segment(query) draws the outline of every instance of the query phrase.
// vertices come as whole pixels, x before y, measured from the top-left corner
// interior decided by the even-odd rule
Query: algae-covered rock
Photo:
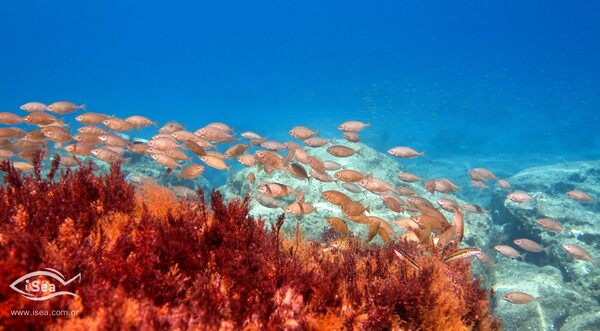
[[[600,161],[591,161],[560,164],[523,170],[509,179],[514,188],[528,193],[534,200],[524,203],[515,203],[506,199],[506,192],[494,192],[493,204],[498,207],[493,221],[498,227],[498,236],[491,238],[491,245],[504,244],[515,246],[512,241],[518,238],[529,238],[548,248],[548,253],[527,253],[524,262],[511,260],[510,265],[505,257],[497,257],[500,267],[495,274],[495,286],[500,295],[500,288],[508,284],[515,290],[533,289],[543,296],[542,302],[527,305],[532,306],[540,305],[538,309],[527,308],[529,312],[526,317],[520,317],[523,307],[507,308],[515,313],[501,309],[500,303],[496,311],[503,320],[506,328],[528,325],[533,329],[540,329],[539,324],[544,316],[545,320],[551,320],[552,324],[543,324],[545,329],[585,330],[600,329],[600,320],[595,312],[599,311],[600,289],[600,266],[591,262],[578,260],[569,255],[561,245],[566,244],[576,244],[588,251],[595,258],[600,257],[600,227],[598,227],[600,206],[596,201],[584,203],[569,198],[565,192],[575,189],[583,191],[594,197],[600,197]],[[553,218],[561,224],[565,231],[553,232],[538,225],[535,220],[543,217]],[[551,269],[554,276],[545,278]]]

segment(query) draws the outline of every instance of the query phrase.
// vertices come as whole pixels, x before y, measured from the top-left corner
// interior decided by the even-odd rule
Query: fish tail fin
[[[423,152],[418,153],[418,155],[423,157],[424,159],[426,157],[425,153],[427,152],[425,151],[421,151]]]
[[[545,246],[542,250],[547,254],[549,254],[549,252],[550,246],[546,247]]]
[[[64,127],[69,127],[70,125],[70,121],[69,123],[65,123],[64,121],[64,117],[60,117],[62,118],[57,119],[57,124],[58,122],[59,126]]]
[[[528,253],[526,252],[525,252],[521,254],[520,257],[523,262],[525,258],[525,255]]]
[[[83,103],[82,105],[78,106],[78,108],[83,110],[86,111],[87,111],[87,103]]]
[[[318,128],[315,132],[315,135],[320,137],[320,134]]]
[[[363,147],[359,149],[355,152],[360,156],[363,157],[365,156],[360,152],[365,148]]]
[[[366,207],[365,210],[366,211],[370,213],[368,214],[371,214],[370,205]]]

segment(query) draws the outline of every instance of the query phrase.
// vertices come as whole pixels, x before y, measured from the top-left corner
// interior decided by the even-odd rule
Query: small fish
[[[494,249],[503,255],[504,255],[511,258],[520,258],[523,260],[526,253],[520,254],[518,251],[511,247],[506,245],[498,245],[494,247]]]
[[[94,144],[78,142],[79,143],[72,144],[64,147],[64,150],[71,153],[75,155],[86,156],[91,155],[91,152],[94,148]]]
[[[0,112],[0,124],[10,125],[22,123],[23,119],[19,116],[13,113],[7,112]]]
[[[439,204],[441,208],[449,212],[455,212],[453,211],[459,209],[459,206],[457,202],[451,199],[445,198],[440,198],[435,201]]]
[[[29,112],[41,112],[47,109],[49,107],[45,104],[40,102],[29,102],[25,104],[24,103],[21,107],[20,105],[20,109]]]
[[[347,141],[355,143],[360,142],[360,137],[357,132],[351,131],[343,131],[342,135]]]
[[[371,123],[365,123],[357,121],[351,120],[353,121],[347,121],[339,125],[337,128],[342,131],[355,132],[363,130],[365,127],[369,127]]]
[[[260,193],[255,196],[256,201],[263,206],[272,209],[281,207],[281,203],[272,197]]]
[[[365,243],[369,243],[378,233],[381,226],[381,222],[378,220],[371,220],[370,218],[370,222],[368,224],[368,228],[369,230],[366,238],[365,239]]]
[[[361,155],[360,150],[355,150],[351,148],[341,145],[333,145],[335,146],[328,147],[326,151],[330,154],[337,157],[348,157],[357,154]]]
[[[108,128],[115,131],[128,131],[134,128],[131,124],[122,119],[114,117],[110,117],[106,119],[101,123],[103,124]]]
[[[161,151],[165,151],[174,149],[179,148],[180,145],[179,145],[177,140],[176,139],[169,136],[165,136],[165,137],[154,138],[148,142],[148,145],[156,149]]]
[[[356,183],[351,183],[350,182],[346,183],[340,184],[342,185],[340,186],[350,192],[355,193],[359,193],[363,192],[359,185],[354,184]]]
[[[217,156],[207,155],[205,155],[200,157],[201,162],[202,161],[209,166],[216,169],[221,170],[230,170],[229,166],[227,166],[223,159]]]
[[[575,190],[577,189],[566,192],[566,195],[570,198],[577,201],[585,203],[585,202],[589,202],[593,201],[593,198],[591,197],[586,193],[582,191],[578,190]]]
[[[412,231],[419,228],[419,225],[411,218],[403,218],[391,221],[400,227],[408,231]]]
[[[365,211],[370,212],[370,206],[366,207],[366,208],[361,204],[357,202],[350,200],[352,201],[349,201],[345,204],[341,208],[344,215],[349,216],[357,216],[363,214]]]
[[[395,190],[393,189],[395,188],[385,181],[381,179],[373,177],[366,177],[358,181],[358,185],[373,193],[381,193],[391,191]]]
[[[255,165],[256,164],[256,160],[253,155],[247,154],[241,154],[237,159],[239,162],[240,163],[246,167],[250,167]]]
[[[483,214],[488,212],[488,211],[477,205],[466,203],[462,205],[463,210],[470,213],[477,214]]]
[[[63,124],[62,119],[58,119],[55,117],[49,114],[40,112],[33,112],[35,113],[30,113],[30,114],[23,117],[23,121],[28,124],[31,124],[41,126],[49,125],[54,124],[62,126]]]
[[[134,115],[129,117],[125,118],[125,121],[132,125],[134,128],[138,129],[142,127],[145,127],[153,125],[156,126],[156,122],[151,121],[149,118],[142,116],[138,115]]]
[[[197,193],[193,189],[183,186],[171,186],[173,187],[169,187],[176,197],[181,198],[194,199],[198,197]],[[151,181],[151,179],[147,179],[146,182]]]
[[[551,231],[556,232],[562,232],[563,230],[562,226],[555,220],[551,218],[538,218],[540,219],[536,219],[536,223],[542,227]]]
[[[287,168],[290,174],[294,177],[298,179],[304,180],[309,178],[307,173],[303,166],[302,165],[295,163],[292,163],[288,164]]]
[[[110,146],[123,147],[130,145],[127,141],[119,136],[112,134],[105,134],[107,135],[102,135],[98,136],[98,139],[106,144]]]
[[[362,179],[368,177],[364,174],[360,172],[353,170],[347,169],[345,170],[341,170],[337,172],[334,174],[334,178],[335,178],[344,182],[358,182]]]
[[[291,141],[283,143],[288,151],[292,151],[298,148],[302,148],[302,146],[295,142]]]
[[[313,169],[317,172],[322,173],[326,173],[326,169],[322,161],[317,157],[310,156],[308,159],[308,163],[311,167]]]
[[[311,205],[305,202],[302,202],[298,201],[300,202],[295,202],[291,204],[284,208],[285,213],[290,213],[296,215],[304,215],[309,214],[315,211],[315,208]]]
[[[61,165],[68,168],[79,166],[80,163],[81,165],[81,161],[79,159],[72,155],[64,155],[60,157],[60,165]]]
[[[397,197],[393,195],[389,194],[382,194],[380,196],[383,201],[385,206],[392,211],[393,211],[397,213],[403,213],[405,210],[406,204],[404,201]]]
[[[318,135],[318,129],[317,131],[313,131],[310,129],[306,127],[302,126],[296,126],[288,133],[292,136],[297,139],[301,140],[305,140],[310,138],[314,136],[314,135]]]
[[[80,133],[91,133],[99,135],[106,134],[110,132],[96,126],[91,125],[87,125],[79,128],[76,130]]]
[[[304,142],[305,145],[309,147],[316,148],[321,147],[325,145],[331,141],[331,140],[318,137],[314,137],[312,138],[306,139]]]
[[[285,168],[283,161],[283,157],[276,153],[269,151],[264,150],[260,150],[255,152],[255,157],[258,162],[273,169],[284,170]]]
[[[435,190],[442,193],[453,193],[456,189],[460,188],[450,180],[446,178],[441,178],[436,180],[435,179],[434,185],[435,183]]]
[[[91,150],[91,154],[100,160],[108,163],[121,162],[123,161],[119,153],[107,148],[96,148],[98,149],[93,149]]]
[[[343,219],[336,217],[330,217],[326,219],[326,222],[331,225],[332,228],[337,231],[344,236],[344,237],[348,235],[349,233],[347,225]]]
[[[55,102],[49,105],[46,109],[50,112],[57,114],[68,114],[76,111],[77,110],[81,109],[85,110],[86,108],[86,104],[79,105],[79,106],[71,102],[67,101],[58,101],[60,102]]]
[[[220,122],[213,122],[208,124],[207,123],[206,127],[212,127],[217,128],[221,130],[226,132],[231,133],[233,132],[233,129],[228,125],[224,123]]]
[[[132,142],[129,146],[130,150],[138,154],[144,154],[149,150],[147,149],[151,148],[147,143],[141,142]]]
[[[486,265],[494,266],[496,265],[493,261],[489,256],[488,254],[482,251],[479,252],[479,253],[475,255],[478,260],[482,263]]]
[[[206,151],[205,151],[204,147],[200,146],[197,142],[189,140],[185,142],[185,143],[189,150],[191,151],[199,157],[207,155]]]
[[[520,292],[510,292],[505,294],[500,298],[510,303],[515,304],[525,304],[529,303],[533,301],[540,301],[540,299],[532,296],[526,293]]]
[[[416,192],[410,188],[403,186],[396,186],[395,189],[394,189],[397,194],[401,196],[415,196],[416,194]]]
[[[329,203],[340,206],[343,206],[351,201],[352,201],[348,196],[341,192],[333,190],[328,190],[330,191],[326,191],[322,192],[321,196],[329,202]]]
[[[326,173],[319,172],[314,169],[310,169],[309,173],[313,179],[314,178],[322,182],[332,182],[335,180],[329,174],[325,172]]]
[[[459,259],[465,259],[474,256],[482,252],[476,248],[472,248],[468,247],[469,248],[463,248],[458,250],[451,254],[442,261],[446,263]]]
[[[33,165],[27,162],[23,162],[17,161],[16,162],[12,162],[13,167],[21,173],[25,173],[33,170]]]
[[[189,141],[198,142],[203,140],[199,137],[193,133],[185,130],[181,130],[173,132],[169,135],[181,142],[185,142]]]
[[[525,203],[534,199],[533,198],[525,192],[517,190],[513,192],[507,195],[507,199],[508,199],[516,203]]]
[[[198,136],[210,142],[215,142],[224,143],[233,142],[235,139],[229,132],[216,127],[209,126],[205,126],[205,127],[198,130],[194,132]]]
[[[288,195],[294,192],[294,190],[288,186],[284,184],[280,183],[268,183],[260,186],[257,190],[259,193],[272,197],[280,197]]]
[[[275,141],[270,141],[272,140],[262,143],[260,146],[270,151],[281,151],[286,149],[286,145],[285,145],[282,143]]]
[[[456,233],[456,228],[452,225],[441,234],[437,237],[437,242],[435,243],[437,246],[444,247],[448,244],[452,242],[457,242],[455,241]]]
[[[497,180],[496,181],[496,185],[497,185],[502,189],[508,191],[512,190],[512,185],[505,179],[499,179]]]
[[[423,179],[409,172],[402,172],[397,175],[397,177],[401,180],[405,182],[409,182],[409,183],[421,181]]]
[[[329,171],[338,170],[342,168],[343,167],[339,164],[335,162],[331,161],[323,161],[323,164],[326,170]]]
[[[512,185],[505,179],[500,179],[496,180],[496,183],[501,189],[509,191],[512,190]]]
[[[584,261],[588,261],[594,263],[598,262],[598,260],[593,258],[592,258],[591,254],[581,247],[575,244],[563,244],[562,246],[567,252],[569,254],[572,256],[576,259]]]
[[[489,170],[484,168],[474,168],[476,169],[469,170],[468,173],[469,177],[474,181],[482,181],[495,180],[497,179],[495,175]]]
[[[453,215],[453,226],[455,227],[456,231],[455,239],[457,244],[460,244],[463,238],[464,234],[464,219],[460,210],[458,208],[454,210]]]
[[[178,131],[184,130],[184,127],[180,124],[176,122],[172,121],[170,122],[168,122],[159,129],[159,133],[164,134],[171,134],[177,131]]]
[[[389,154],[399,158],[413,158],[419,156],[425,156],[425,152],[418,152],[411,148],[409,147],[399,146],[390,149],[386,152]]]
[[[151,157],[154,160],[158,163],[170,169],[176,168],[181,166],[176,160],[166,155],[160,154],[152,154]]]
[[[256,133],[249,131],[244,131],[246,132],[242,132],[241,135],[242,137],[248,140],[258,139],[262,138],[261,136]]]
[[[417,270],[420,270],[421,268],[412,257],[411,257],[406,253],[401,250],[394,250],[395,253],[397,257],[401,260],[405,261],[413,268]]]
[[[227,149],[223,154],[225,158],[237,158],[241,155],[245,153],[246,151],[250,146],[251,145],[245,144],[235,144]]]
[[[181,171],[177,176],[178,178],[193,179],[198,177],[204,172],[205,168],[201,165],[196,164],[192,163],[181,170]]]
[[[545,253],[549,253],[548,252],[549,247],[544,248],[543,246],[532,240],[524,238],[519,239],[512,240],[516,245],[529,252],[540,252],[544,251]]]
[[[253,172],[249,172],[247,176],[247,178],[248,182],[252,185],[254,185],[255,181],[256,181],[256,177],[254,173]]]
[[[103,114],[91,112],[87,112],[87,113],[82,114],[75,117],[75,120],[83,124],[90,125],[95,125],[102,124],[104,120],[106,120],[110,116]]]
[[[472,181],[470,182],[473,188],[481,190],[486,189],[490,187],[486,185],[481,181],[470,180]]]

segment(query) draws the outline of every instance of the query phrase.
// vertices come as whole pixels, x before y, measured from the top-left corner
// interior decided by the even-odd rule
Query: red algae
[[[198,190],[199,199],[175,199],[169,191],[159,186],[147,185],[137,191],[126,182],[117,164],[104,176],[96,176],[89,165],[75,171],[62,171],[56,180],[59,157],[55,156],[49,174],[43,178],[39,153],[34,159],[34,172],[30,175],[20,175],[7,160],[0,165],[0,170],[6,172],[5,183],[0,188],[0,323],[4,328],[93,329],[311,330],[499,330],[499,320],[491,316],[488,302],[490,295],[470,273],[470,262],[465,260],[442,262],[457,249],[452,245],[441,251],[432,244],[418,246],[404,241],[393,241],[384,246],[374,245],[366,246],[355,237],[337,239],[330,233],[325,241],[305,241],[298,229],[294,237],[286,237],[281,229],[285,220],[283,214],[268,227],[264,219],[249,216],[248,196],[225,203],[220,193],[213,190],[208,203],[202,191]],[[39,302],[28,301],[8,286],[23,274],[44,268],[55,268],[68,275],[81,274],[81,281],[74,289],[80,298],[62,296]],[[45,309],[78,311],[77,317],[13,317],[10,312],[18,309]],[[417,270],[396,256],[394,249],[407,254],[421,267]]]

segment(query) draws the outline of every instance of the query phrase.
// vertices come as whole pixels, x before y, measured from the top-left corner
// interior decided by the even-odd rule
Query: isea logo
[[[81,273],[68,280],[57,270],[50,268],[46,268],[43,270],[37,271],[26,274],[13,282],[9,287],[27,299],[35,301],[41,301],[48,300],[55,297],[63,295],[68,295],[79,298],[79,296],[72,292],[65,290],[68,285],[78,279],[81,283]]]

